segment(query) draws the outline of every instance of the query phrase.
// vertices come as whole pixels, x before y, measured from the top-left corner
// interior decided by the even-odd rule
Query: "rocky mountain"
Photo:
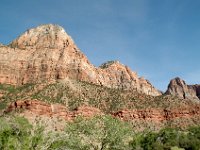
[[[34,124],[38,119],[51,121],[54,129],[58,128],[63,129],[65,121],[73,121],[78,116],[88,118],[98,115],[107,116],[130,122],[134,131],[141,131],[146,129],[157,130],[166,126],[179,127],[185,127],[200,124],[200,105],[199,101],[200,95],[200,85],[187,85],[181,78],[176,78],[170,81],[166,94],[163,94],[151,85],[149,81],[139,76],[127,66],[117,61],[109,61],[97,67],[91,64],[87,58],[76,45],[72,39],[63,28],[57,25],[48,24],[39,26],[28,30],[8,45],[0,45],[0,116],[9,115],[23,116]]]
[[[143,78],[139,78],[135,72],[132,72],[130,68],[122,64],[117,61],[110,61],[104,64],[99,67],[96,67],[90,63],[86,56],[83,54],[75,44],[71,37],[67,34],[63,28],[57,25],[49,24],[47,25],[42,25],[28,30],[8,45],[9,46],[0,47],[0,83],[6,84],[17,85],[21,85],[29,83],[40,83],[44,82],[53,83],[59,80],[78,80],[82,81],[111,88],[123,89],[125,90],[134,89],[142,93],[149,95],[156,96],[161,95],[161,92],[151,85],[149,81]]]
[[[169,94],[177,96],[181,98],[188,99],[200,99],[200,85],[187,85],[185,81],[177,77],[177,78],[172,79],[169,84],[167,89],[166,94]]]

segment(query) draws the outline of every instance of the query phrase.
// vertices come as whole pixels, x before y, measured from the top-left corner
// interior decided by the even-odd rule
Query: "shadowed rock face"
[[[200,99],[200,85],[196,84],[197,85],[190,85],[196,92],[197,97]]]
[[[187,85],[184,80],[181,79],[177,77],[177,78],[171,80],[168,86],[168,88],[166,92],[166,94],[169,94],[177,96],[181,98],[188,99],[200,99],[200,85]]]
[[[0,47],[0,83],[3,83],[16,85],[20,85],[28,83],[36,83],[45,81],[48,82],[54,82],[57,80],[65,79],[65,78],[84,81],[104,86],[113,88],[132,89],[137,89],[137,91],[150,95],[156,96],[161,95],[161,92],[154,88],[150,83],[150,82],[143,78],[139,78],[136,73],[131,71],[127,66],[121,64],[117,61],[105,63],[105,64],[98,68],[94,67],[88,60],[86,56],[81,52],[75,44],[71,37],[67,34],[63,28],[57,25],[47,24],[49,25],[42,25],[32,29],[28,30],[8,45],[9,46]]]

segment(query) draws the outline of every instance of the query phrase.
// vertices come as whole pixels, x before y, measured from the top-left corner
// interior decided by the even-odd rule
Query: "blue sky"
[[[0,42],[6,44],[13,40],[27,29],[43,24],[53,23],[58,24],[64,27],[68,34],[70,34],[78,46],[87,56],[92,63],[97,66],[106,61],[111,60],[118,60],[122,63],[129,66],[132,70],[138,72],[139,75],[147,78],[156,87],[161,90],[165,91],[170,79],[178,76],[184,79],[189,84],[200,83],[200,70],[199,66],[200,48],[200,0],[72,0],[1,0],[0,5]]]

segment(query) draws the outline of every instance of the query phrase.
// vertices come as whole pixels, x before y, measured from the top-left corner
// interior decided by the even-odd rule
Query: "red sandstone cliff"
[[[97,108],[89,106],[82,106],[72,111],[67,110],[66,107],[60,104],[47,104],[47,103],[36,100],[30,100],[20,101],[21,100],[11,103],[5,111],[7,113],[13,111],[21,110],[25,111],[29,111],[36,115],[53,117],[54,116],[70,121],[71,120],[78,116],[88,117],[92,117],[98,115],[104,115],[102,111]],[[141,120],[159,122],[171,120],[179,118],[192,118],[200,115],[200,107],[199,105],[197,106],[187,106],[182,108],[169,110],[165,109],[157,109],[153,108],[149,109],[139,109],[131,110],[127,109],[112,113],[111,115],[118,118],[126,121]]]
[[[22,111],[29,111],[36,115],[52,117],[54,116],[65,119],[65,120],[69,121],[73,119],[78,116],[88,117],[92,117],[96,115],[103,115],[103,113],[98,109],[93,107],[87,106],[82,106],[77,108],[73,111],[69,111],[64,105],[58,104],[49,104],[41,101],[35,100],[19,100],[9,104],[6,110],[4,110],[4,113],[9,113],[9,112],[21,110]]]
[[[50,25],[42,25],[38,27],[28,30],[12,42],[7,46],[0,46],[0,83],[4,83],[8,84],[19,85],[27,83],[33,83],[46,81],[47,82],[52,82],[66,78],[84,81],[100,85],[113,88],[132,89],[137,89],[137,91],[150,95],[156,96],[161,95],[161,92],[156,89],[145,79],[138,77],[136,73],[131,71],[128,67],[115,61],[106,63],[98,68],[94,67],[88,60],[85,55],[81,52],[75,44],[71,37],[67,34],[63,28],[57,25],[48,24]]]

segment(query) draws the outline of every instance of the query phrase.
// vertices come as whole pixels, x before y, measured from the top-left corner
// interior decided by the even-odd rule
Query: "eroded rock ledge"
[[[103,113],[98,109],[93,107],[87,106],[83,106],[79,107],[73,111],[71,111],[67,110],[65,106],[60,104],[48,104],[44,102],[36,100],[20,100],[10,104],[6,110],[3,112],[8,113],[14,111],[23,111],[26,113],[25,111],[30,111],[36,115],[47,116],[52,117],[54,116],[62,118],[68,121],[69,121],[76,117],[81,115],[82,116],[88,118],[86,117],[91,117],[97,115],[102,115]]]
[[[62,118],[68,121],[72,120],[76,117],[81,115],[82,116],[87,118],[88,117],[92,117],[98,115],[105,115],[102,111],[97,108],[96,108],[89,106],[82,106],[72,111],[67,110],[65,106],[60,104],[47,104],[47,103],[36,100],[30,100],[20,101],[21,100],[11,103],[5,111],[5,113],[8,113],[14,111],[21,110],[25,112],[26,114],[26,111],[30,111],[36,115],[47,116],[51,117],[54,116]],[[195,106],[193,107],[188,107],[177,109],[172,110],[162,109],[151,109],[131,110],[123,110],[109,114],[111,115],[125,121],[138,120],[154,121],[157,122],[167,121],[179,118],[191,118],[200,115],[200,106]]]

